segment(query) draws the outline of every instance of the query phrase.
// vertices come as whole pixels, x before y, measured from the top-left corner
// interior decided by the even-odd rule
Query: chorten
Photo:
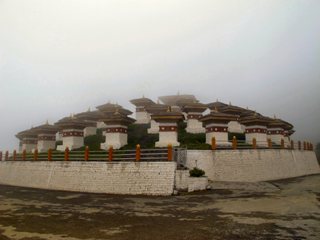
[[[135,119],[129,117],[120,113],[120,112],[116,111],[115,113],[111,114],[105,115],[105,117],[101,119],[106,125],[105,140],[105,142],[101,144],[101,149],[107,149],[111,146],[115,149],[119,149],[124,146],[127,145],[128,137],[128,125],[129,125],[135,122]]]
[[[103,115],[100,111],[91,111],[90,109],[86,112],[84,112],[76,114],[75,117],[85,122],[86,126],[84,129],[84,137],[94,135],[96,135],[97,129],[97,123]]]
[[[152,115],[156,114],[160,112],[165,112],[168,108],[170,106],[158,103],[157,104],[153,104],[148,106],[145,108],[148,113],[151,117],[150,126],[151,127],[147,130],[149,134],[155,134],[159,133],[159,125],[152,117]]]
[[[282,138],[284,141],[284,130],[287,126],[283,121],[274,117],[274,119],[270,118],[269,118],[270,120],[268,124],[268,128],[267,132],[268,136],[271,140],[274,143],[280,145]]]
[[[171,110],[170,106],[167,111],[163,112],[159,112],[151,115],[152,120],[153,120],[159,124],[159,141],[155,143],[156,148],[157,147],[167,147],[168,145],[175,146],[179,146],[180,144],[178,141],[178,122],[185,119],[182,113],[176,112],[171,111]]]
[[[228,140],[228,123],[231,121],[237,121],[239,117],[239,116],[235,115],[227,114],[219,112],[216,110],[212,110],[210,114],[204,116],[199,119],[202,122],[206,129],[206,143],[211,145],[211,141],[213,137],[215,137],[217,146],[218,145],[231,145]]]
[[[186,131],[190,133],[203,133],[205,132],[205,128],[202,126],[202,122],[198,120],[202,117],[202,113],[207,109],[207,106],[204,104],[196,102],[192,103],[189,103],[183,106],[182,109],[183,112],[187,113],[187,126]]]
[[[62,137],[63,144],[57,146],[57,150],[62,151],[64,151],[68,146],[69,150],[70,150],[79,148],[84,146],[84,133],[83,131],[86,126],[86,124],[84,121],[77,118],[73,116],[69,116],[71,117],[66,117],[60,120],[56,123],[55,124],[62,132],[63,136]]]
[[[48,122],[44,124],[36,127],[35,126],[34,130],[37,135],[38,140],[37,143],[37,148],[39,152],[45,152],[49,150],[49,149],[53,149],[52,150],[56,148],[56,134],[58,131],[59,130],[57,126],[51,125]]]
[[[146,124],[150,123],[150,114],[146,111],[146,107],[151,105],[155,104],[152,100],[148,98],[142,97],[143,98],[139,98],[130,100],[131,103],[136,106],[136,120],[135,124]]]
[[[267,127],[269,123],[269,119],[259,114],[255,113],[255,114],[241,118],[240,121],[246,127],[245,131],[246,141],[248,144],[252,144],[255,137],[256,141],[257,146],[266,147],[268,146],[267,137]]]
[[[32,128],[27,130],[19,132],[16,136],[19,140],[20,141],[19,146],[19,152],[26,150],[26,152],[31,152],[35,149],[37,148],[37,143],[38,141],[36,131],[35,133],[34,128]]]

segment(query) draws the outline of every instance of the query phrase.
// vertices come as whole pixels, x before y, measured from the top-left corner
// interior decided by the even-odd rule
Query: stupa
[[[156,122],[152,117],[152,115],[156,114],[160,112],[165,112],[167,110],[169,106],[162,104],[161,104],[158,102],[157,104],[153,104],[146,107],[146,110],[151,117],[150,126],[150,128],[146,131],[150,134],[155,134],[159,133],[159,123]]]
[[[85,112],[79,113],[75,115],[76,118],[85,122],[86,126],[84,129],[84,137],[89,136],[96,135],[97,131],[97,126],[98,122],[103,116],[103,114],[99,111],[92,111],[91,112],[90,107],[87,112]]]
[[[146,124],[150,123],[151,117],[150,119],[150,114],[146,111],[146,107],[151,105],[155,104],[152,100],[148,98],[142,97],[143,98],[139,98],[130,100],[131,103],[136,106],[136,111],[135,116],[136,114],[136,120],[135,124]]]
[[[198,120],[202,117],[202,113],[207,109],[207,105],[196,102],[192,102],[194,103],[189,103],[183,106],[182,109],[183,112],[187,113],[187,124],[186,131],[189,133],[195,133],[193,134],[199,133],[203,133],[205,132],[205,128],[202,126],[202,122]]]
[[[37,143],[37,148],[39,152],[45,152],[49,150],[50,149],[54,150],[56,147],[56,134],[58,131],[59,130],[57,126],[51,125],[47,122],[45,124],[38,126],[34,128],[34,131],[37,135],[38,140]]]
[[[35,149],[37,148],[37,143],[38,141],[36,131],[35,133],[34,128],[32,128],[27,130],[19,132],[16,136],[19,140],[20,141],[19,146],[19,152],[26,150],[26,152],[31,152]]]

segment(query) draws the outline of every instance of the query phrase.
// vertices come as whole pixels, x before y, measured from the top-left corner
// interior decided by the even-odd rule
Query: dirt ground
[[[175,240],[236,239],[320,239],[320,175],[299,178],[265,183],[251,184],[229,183],[212,183],[213,190],[191,194],[182,194],[178,196],[162,197],[147,197],[119,196],[99,194],[90,194],[30,189],[16,187],[0,186],[0,239],[35,240],[48,239],[52,240],[61,239],[77,240],[82,239],[112,239],[121,240],[128,239],[146,240],[171,239]]]

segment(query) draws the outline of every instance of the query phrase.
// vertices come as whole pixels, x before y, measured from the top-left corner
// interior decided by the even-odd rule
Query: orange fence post
[[[13,161],[16,161],[17,157],[17,153],[15,149],[13,152]]]
[[[85,149],[84,160],[87,161],[89,160],[89,146],[86,146]]]
[[[168,161],[172,161],[173,159],[173,148],[171,144],[169,144],[168,147],[168,157],[167,155]]]
[[[34,160],[38,160],[38,150],[36,148],[34,151]]]
[[[49,149],[48,152],[48,161],[52,161],[52,149]]]
[[[138,143],[136,146],[136,161],[140,161],[141,157],[141,151],[140,146]]]
[[[70,148],[66,147],[64,155],[64,159],[65,161],[69,161],[69,149]]]
[[[8,161],[9,159],[9,152],[7,150],[5,153],[5,161]]]
[[[310,150],[313,151],[313,144],[311,142],[310,146]]]
[[[237,149],[237,141],[236,136],[233,136],[232,143],[232,149],[235,149],[233,150]]]
[[[281,139],[281,144],[280,142],[281,146],[280,145],[281,149],[284,149],[284,139]]]
[[[24,148],[22,155],[22,160],[24,160],[25,162],[26,158],[26,150]]]
[[[216,143],[216,138],[214,137],[212,137],[211,142],[211,146],[212,150],[215,150],[217,148]]]
[[[0,161],[2,161],[3,155],[2,151],[0,151]]]
[[[111,146],[109,147],[108,156],[108,160],[111,161],[113,160],[113,146]]]
[[[270,138],[268,138],[268,148],[271,149],[272,149],[272,142]]]
[[[291,149],[294,150],[294,142],[295,141],[291,140]]]
[[[303,143],[303,150],[307,150],[307,145],[305,141]]]
[[[256,138],[253,138],[252,141],[252,145],[253,149],[256,149],[257,147],[257,143]]]
[[[301,150],[301,141],[298,141],[298,150]]]

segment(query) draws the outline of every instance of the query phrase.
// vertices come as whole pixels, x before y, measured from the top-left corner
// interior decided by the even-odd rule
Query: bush
[[[205,175],[205,171],[200,169],[196,167],[193,168],[193,169],[189,171],[191,177],[201,177]]]

